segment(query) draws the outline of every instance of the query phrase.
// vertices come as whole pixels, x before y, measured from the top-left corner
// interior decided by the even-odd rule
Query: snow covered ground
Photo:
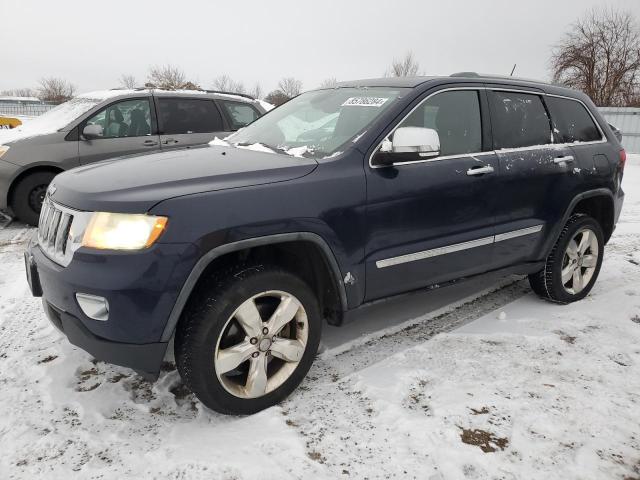
[[[0,231],[0,479],[135,478],[190,479],[380,478],[461,479],[640,479],[640,155],[629,159],[624,180],[627,199],[617,231],[607,247],[601,276],[589,298],[569,306],[551,305],[535,298],[521,278],[501,279],[485,277],[446,289],[423,293],[367,308],[357,321],[340,329],[328,327],[323,338],[325,348],[303,385],[281,405],[247,418],[224,417],[204,409],[182,385],[174,366],[168,362],[158,382],[151,385],[128,370],[93,361],[87,354],[71,346],[45,320],[39,301],[28,296],[21,256],[30,230],[11,223]]]

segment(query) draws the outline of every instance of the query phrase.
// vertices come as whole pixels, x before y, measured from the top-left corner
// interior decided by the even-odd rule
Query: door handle
[[[143,142],[143,146],[148,147],[154,146],[158,145],[158,142],[153,140],[147,140]]]
[[[494,172],[494,168],[490,165],[485,165],[487,166],[471,168],[467,171],[467,175],[471,176],[489,174]]]
[[[554,158],[553,162],[556,164],[565,163],[569,163],[574,161],[574,157],[570,155],[566,155],[568,156],[561,156]]]
[[[168,138],[163,141],[163,144],[169,145],[170,144],[175,144],[179,141],[172,138]]]

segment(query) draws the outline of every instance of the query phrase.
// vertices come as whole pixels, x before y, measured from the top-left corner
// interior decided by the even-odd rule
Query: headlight
[[[10,147],[9,146],[1,145],[0,146],[0,158],[8,151]]]
[[[99,249],[128,250],[135,250],[147,248],[154,244],[166,227],[168,218],[143,214],[130,214],[94,212],[85,231],[81,246]]]

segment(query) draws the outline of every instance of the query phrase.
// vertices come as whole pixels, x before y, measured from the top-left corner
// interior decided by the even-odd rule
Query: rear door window
[[[160,134],[185,134],[218,132],[224,130],[221,114],[215,104],[211,99],[173,98],[158,98]]]
[[[500,91],[491,91],[489,96],[494,144],[494,149],[519,148],[550,144],[553,143],[551,125],[549,117],[540,96],[535,94]]]
[[[259,118],[260,114],[254,107],[247,103],[223,100],[219,100],[228,115],[231,122],[231,126],[234,131],[244,127]]]
[[[602,136],[595,123],[592,117],[586,109],[583,104],[575,100],[548,96],[546,100],[553,122],[555,136],[558,143],[588,142],[601,140]]]

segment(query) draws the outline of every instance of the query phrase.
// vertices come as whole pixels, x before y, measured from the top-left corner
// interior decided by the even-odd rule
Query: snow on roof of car
[[[150,91],[146,89],[141,90],[127,89],[112,89],[110,90],[105,90],[88,92],[77,95],[75,98],[82,98],[102,101],[114,97],[124,95],[134,94],[139,93],[146,93]]]
[[[267,112],[276,107],[272,104],[263,100],[259,100],[258,98],[257,102],[261,105],[263,109]]]
[[[32,97],[10,96],[0,96],[0,101],[8,101],[21,102],[38,103],[42,103],[42,101],[36,97]]]

